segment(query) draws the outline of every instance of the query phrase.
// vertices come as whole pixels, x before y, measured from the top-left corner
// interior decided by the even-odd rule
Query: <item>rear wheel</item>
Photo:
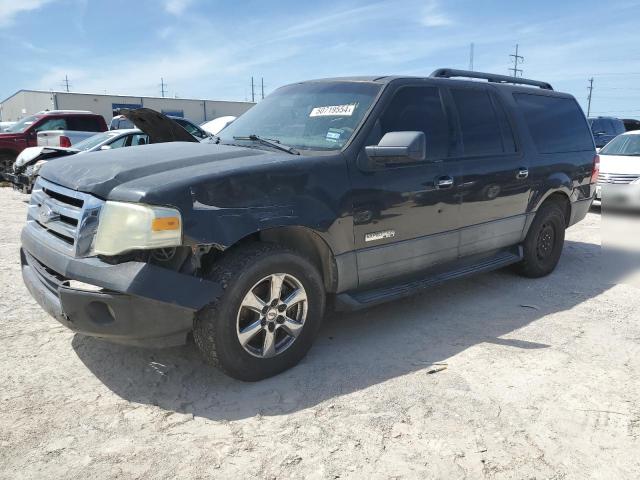
[[[322,320],[325,303],[325,294],[321,276],[313,264],[307,259],[293,251],[271,244],[255,244],[239,248],[216,262],[209,278],[223,286],[224,291],[217,301],[203,309],[197,315],[194,327],[194,340],[206,359],[234,378],[247,381],[256,381],[279,373],[297,364],[309,350]]]
[[[541,206],[536,215],[523,244],[523,260],[516,267],[519,273],[526,277],[535,278],[546,276],[554,270],[560,258],[563,249],[565,234],[566,223],[564,211],[558,203],[550,202]]]

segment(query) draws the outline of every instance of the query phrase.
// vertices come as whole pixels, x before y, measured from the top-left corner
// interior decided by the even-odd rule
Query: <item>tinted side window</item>
[[[96,117],[88,116],[80,116],[76,117],[70,117],[69,120],[70,129],[80,131],[99,132],[102,130],[101,125]]]
[[[452,89],[451,92],[458,112],[463,146],[465,155],[476,155],[497,154],[507,152],[511,152],[515,150],[512,134],[504,113],[500,110],[500,118],[487,91],[472,89]],[[511,140],[507,143],[503,139],[503,130],[505,130],[504,138]]]
[[[46,120],[39,125],[35,127],[35,131],[40,132],[40,131],[55,130],[67,130],[67,121],[63,118],[52,118]]]
[[[400,89],[396,94],[380,119],[381,131],[382,135],[389,132],[402,131],[423,131],[426,137],[427,153],[428,158],[444,158],[450,155],[450,134],[449,123],[442,103],[439,89],[435,87],[406,87]]]
[[[523,114],[526,123],[539,153],[556,153],[578,151],[593,150],[593,142],[591,133],[587,127],[582,111],[575,100],[571,98],[550,97],[541,95],[520,93],[515,93],[514,97]]]

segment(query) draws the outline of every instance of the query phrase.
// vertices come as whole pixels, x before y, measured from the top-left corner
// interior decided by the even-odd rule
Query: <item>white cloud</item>
[[[165,10],[169,13],[175,15],[181,15],[193,2],[193,0],[165,0]]]
[[[454,21],[446,13],[442,11],[438,2],[434,0],[428,2],[426,6],[423,8],[422,17],[420,21],[423,26],[430,27],[440,27],[452,25]]]
[[[31,11],[38,9],[44,5],[51,2],[53,0],[0,0],[0,28],[9,25],[13,20],[15,16],[21,12]]]

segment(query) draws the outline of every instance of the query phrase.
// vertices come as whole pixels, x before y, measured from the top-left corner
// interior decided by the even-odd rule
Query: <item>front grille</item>
[[[604,173],[600,173],[598,177],[598,183],[603,184],[629,184],[639,179],[640,175],[636,174],[626,174]]]
[[[56,249],[74,257],[81,257],[89,255],[97,227],[100,210],[104,202],[96,197],[60,186],[38,177],[32,192],[28,211],[27,226],[45,232],[47,241]]]

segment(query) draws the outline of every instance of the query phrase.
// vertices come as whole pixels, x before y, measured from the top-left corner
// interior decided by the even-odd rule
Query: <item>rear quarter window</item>
[[[104,130],[102,127],[101,123],[97,117],[89,116],[78,116],[76,117],[70,117],[68,120],[70,130],[82,131],[95,132],[100,132]]]
[[[534,94],[514,93],[515,100],[524,117],[526,123],[537,149],[541,153],[557,153],[594,150],[593,142],[591,133],[583,114],[577,103],[573,98],[544,96]]]

